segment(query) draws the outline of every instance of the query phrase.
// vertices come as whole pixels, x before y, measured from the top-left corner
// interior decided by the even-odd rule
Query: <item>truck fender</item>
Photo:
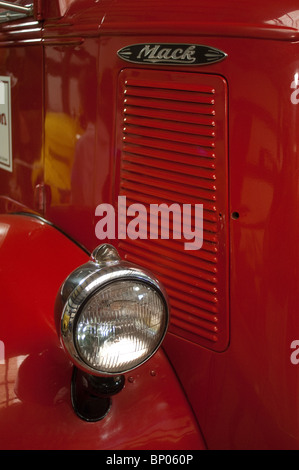
[[[72,407],[70,388],[73,367],[60,344],[55,326],[54,309],[56,296],[64,280],[74,269],[88,261],[89,253],[71,240],[64,234],[46,221],[31,214],[2,214],[0,218],[0,282],[1,286],[0,349],[0,449],[196,449],[204,449],[205,445],[196,421],[179,383],[161,347],[149,361],[130,373],[125,374],[125,385],[122,391],[114,397],[110,411],[104,419],[94,423],[89,423],[79,418]]]

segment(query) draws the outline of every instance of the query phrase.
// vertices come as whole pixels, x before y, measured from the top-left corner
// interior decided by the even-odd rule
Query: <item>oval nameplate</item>
[[[126,61],[136,63],[170,65],[177,64],[184,65],[202,65],[214,63],[223,60],[227,55],[227,54],[213,47],[203,45],[185,44],[170,44],[166,43],[156,44],[136,44],[125,47],[118,51],[117,53],[120,58]]]

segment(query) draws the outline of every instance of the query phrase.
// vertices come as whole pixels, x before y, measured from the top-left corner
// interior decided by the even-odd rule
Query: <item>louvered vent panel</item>
[[[141,230],[143,223],[136,227],[141,237],[134,240],[128,237],[118,242],[118,248],[126,259],[152,270],[164,284],[168,292],[171,306],[171,319],[170,332],[217,351],[223,351],[228,343],[228,317],[227,206],[226,105],[226,83],[222,77],[203,74],[156,71],[125,70],[121,73],[119,91],[118,143],[116,195],[126,196],[127,206],[138,203],[146,207],[149,223],[151,204],[179,204],[182,216],[184,204],[191,204],[192,209],[197,204],[203,204],[203,247],[198,250],[186,250],[182,225],[182,239],[176,239],[171,220],[160,221],[170,226],[169,239],[152,239],[148,224],[146,232]],[[192,229],[198,222],[192,214]],[[127,218],[127,223],[135,218]]]

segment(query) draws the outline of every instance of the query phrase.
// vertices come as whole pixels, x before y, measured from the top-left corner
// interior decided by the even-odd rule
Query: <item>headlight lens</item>
[[[118,281],[108,285],[97,292],[86,303],[79,314],[74,333],[78,352],[82,360],[89,366],[104,373],[119,373],[134,368],[152,355],[164,334],[166,326],[165,304],[159,294],[150,286],[140,282],[129,281]]]
[[[122,374],[135,368],[150,358],[159,347],[166,333],[169,317],[167,296],[163,287],[152,274],[135,265],[121,260],[116,250],[109,245],[103,245],[95,250],[89,262],[75,270],[65,281],[57,297],[55,312],[57,328],[63,345],[75,365],[94,375]]]

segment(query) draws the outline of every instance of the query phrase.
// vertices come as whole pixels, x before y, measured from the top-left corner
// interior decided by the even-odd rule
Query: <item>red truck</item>
[[[299,230],[298,197],[299,11],[297,2],[220,1],[120,0],[21,0],[0,2],[0,274],[1,289],[0,358],[0,449],[82,449],[171,451],[168,463],[188,463],[184,451],[227,449],[299,449],[299,411],[298,248]]]

